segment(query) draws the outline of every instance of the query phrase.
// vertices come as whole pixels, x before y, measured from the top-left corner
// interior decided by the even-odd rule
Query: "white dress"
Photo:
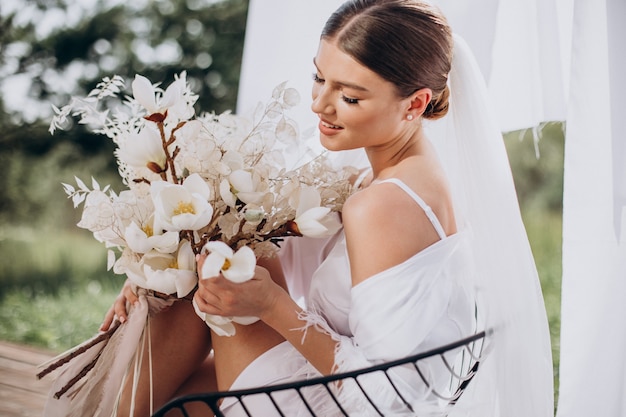
[[[474,330],[474,301],[464,278],[469,270],[464,234],[460,232],[446,237],[438,220],[425,202],[397,178],[383,181],[393,183],[405,190],[428,215],[441,240],[401,263],[377,274],[352,288],[345,238],[342,231],[329,240],[309,242],[304,238],[293,239],[285,249],[288,255],[281,258],[294,260],[283,265],[287,276],[303,278],[314,264],[318,265],[309,282],[305,280],[299,283],[298,289],[308,291],[306,298],[307,313],[303,316],[303,332],[312,325],[329,333],[338,343],[336,354],[336,372],[358,369],[415,354],[452,342],[472,334]],[[320,375],[290,343],[284,342],[262,355],[245,369],[232,386],[231,390],[295,381]],[[415,403],[438,407],[437,402],[414,370],[397,369],[393,374],[393,378],[404,397]],[[362,381],[366,391],[373,392],[384,406],[385,415],[396,414],[398,409],[407,410],[385,379],[379,375]],[[337,393],[346,411],[366,416],[375,411],[365,402],[355,387],[344,383]],[[277,399],[284,416],[310,415],[295,392],[287,392]],[[306,396],[313,404],[317,415],[330,416],[339,411],[323,390]],[[450,375],[439,359],[422,370],[437,387],[445,387]],[[249,399],[244,402],[255,415],[268,416],[273,408],[267,399]],[[227,399],[221,407],[228,417],[241,415],[240,406]]]

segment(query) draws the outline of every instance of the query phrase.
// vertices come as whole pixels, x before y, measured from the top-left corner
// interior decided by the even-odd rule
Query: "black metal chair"
[[[441,401],[451,406],[457,402],[478,370],[485,344],[486,332],[482,331],[471,336],[443,346],[398,360],[392,361],[358,370],[284,384],[235,391],[215,392],[189,395],[172,400],[156,412],[152,417],[189,416],[186,407],[193,403],[204,403],[207,407],[207,415],[224,416],[218,407],[222,400],[229,399],[238,402],[246,416],[255,416],[254,410],[247,408],[245,399],[260,395],[267,397],[267,404],[276,408],[276,415],[288,417],[281,409],[275,397],[281,393],[294,390],[312,417],[316,415],[306,395],[306,389],[324,387],[330,401],[336,405],[337,415],[350,416],[343,406],[331,387],[338,382],[353,381],[363,395],[363,401],[368,402],[376,413],[381,416],[385,415],[380,404],[377,400],[375,392],[366,392],[358,378],[375,373],[382,373],[403,404],[407,413],[415,412],[410,402],[405,399],[389,374],[394,368],[413,369],[431,393]],[[431,361],[437,358],[441,361],[450,374],[450,385],[445,390],[439,390],[428,379],[428,375],[421,365],[427,360]],[[443,355],[453,351],[458,359],[454,364]]]

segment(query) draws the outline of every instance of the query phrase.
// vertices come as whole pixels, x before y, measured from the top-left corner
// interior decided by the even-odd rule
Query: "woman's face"
[[[361,147],[370,148],[382,147],[401,136],[407,128],[406,117],[411,104],[409,99],[402,99],[397,95],[394,85],[338,49],[332,41],[321,40],[317,55],[314,59],[316,69],[312,94],[312,110],[320,117],[319,128],[321,145],[332,151],[353,149]]]

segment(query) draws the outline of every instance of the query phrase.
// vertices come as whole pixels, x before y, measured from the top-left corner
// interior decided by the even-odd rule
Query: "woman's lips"
[[[325,135],[332,135],[337,133],[343,129],[342,127],[335,125],[332,124],[320,119],[319,128],[320,132],[324,134]]]

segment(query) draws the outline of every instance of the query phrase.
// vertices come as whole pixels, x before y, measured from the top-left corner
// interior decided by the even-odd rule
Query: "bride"
[[[261,321],[247,326],[238,325],[234,337],[212,335],[188,303],[177,303],[152,319],[151,375],[145,360],[135,385],[130,377],[121,397],[117,415],[144,415],[174,397],[191,393],[262,386],[352,370],[422,352],[472,334],[477,326],[492,330],[483,366],[453,412],[471,416],[546,417],[553,414],[552,369],[547,322],[535,267],[521,219],[502,139],[492,119],[479,71],[462,40],[456,39],[440,11],[419,0],[351,0],[342,5],[326,22],[314,60],[312,111],[319,116],[320,143],[332,152],[363,149],[369,161],[368,177],[361,178],[361,188],[343,205],[343,229],[329,240],[314,242],[301,238],[288,242],[279,259],[259,259],[254,279],[239,285],[220,277],[202,276],[193,300],[203,313],[227,316],[257,316]],[[402,394],[415,404],[416,413],[438,406],[425,386],[399,372]],[[130,285],[126,285],[101,326],[108,329],[114,317],[126,319],[126,303],[138,300]],[[352,396],[351,386],[337,386],[337,393],[348,411],[367,415],[373,411]],[[385,400],[385,415],[398,412],[404,405],[374,379],[368,382]],[[299,306],[285,288],[291,279],[307,282],[306,308]],[[309,415],[295,395],[277,399],[287,416]],[[311,394],[318,415],[331,415],[330,405]],[[435,382],[445,383],[445,371],[433,364],[428,371]],[[221,406],[227,416],[236,416],[242,411],[226,400]],[[251,409],[266,416],[262,403]],[[204,258],[198,257],[199,272]]]

